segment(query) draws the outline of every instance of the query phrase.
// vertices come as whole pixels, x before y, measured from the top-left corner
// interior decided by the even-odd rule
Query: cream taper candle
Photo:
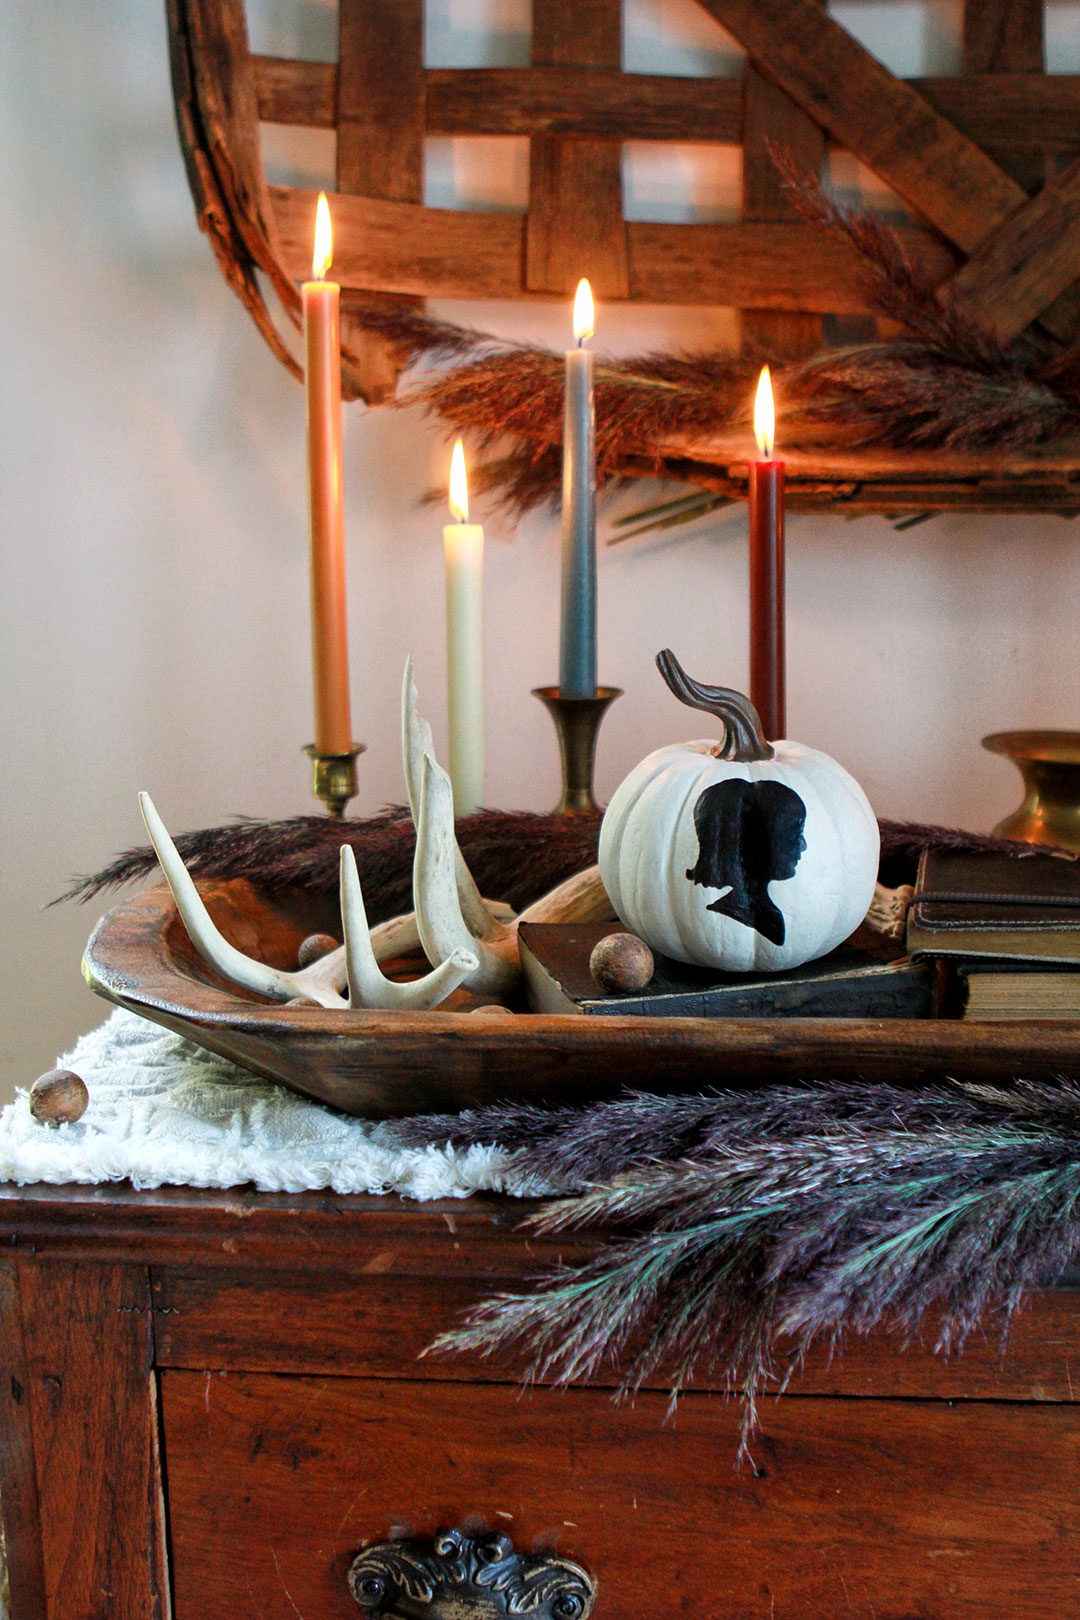
[[[447,626],[449,770],[453,787],[455,815],[460,816],[473,812],[483,804],[485,777],[484,736],[482,602],[484,533],[482,526],[468,523],[468,493],[463,447],[460,438],[455,444],[452,461],[449,504],[456,521],[444,527]]]
[[[310,563],[316,753],[346,755],[352,748],[349,690],[342,458],[341,381],[339,333],[339,285],[324,278],[332,256],[330,217],[325,195],[320,192],[316,223],[312,281],[302,283],[310,516]]]

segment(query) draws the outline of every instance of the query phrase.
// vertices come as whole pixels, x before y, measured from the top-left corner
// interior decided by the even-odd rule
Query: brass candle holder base
[[[609,705],[622,693],[622,689],[599,687],[595,697],[585,698],[564,697],[558,687],[543,687],[532,691],[552,715],[559,743],[563,785],[561,798],[554,813],[569,815],[591,813],[600,810],[593,795],[593,776],[596,744],[600,723]]]
[[[982,739],[982,746],[1011,760],[1023,777],[1025,796],[1020,806],[993,829],[996,835],[1039,844],[1054,845],[1080,853],[1080,732],[1032,730],[995,733]]]
[[[313,794],[323,802],[330,817],[341,818],[348,802],[357,792],[356,758],[364,751],[365,744],[356,743],[348,753],[319,753],[314,744],[306,745],[302,751],[313,763]]]

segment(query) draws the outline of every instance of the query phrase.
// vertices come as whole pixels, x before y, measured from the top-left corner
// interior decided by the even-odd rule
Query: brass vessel
[[[1020,806],[992,829],[997,835],[1038,844],[1055,845],[1080,854],[1080,732],[1049,730],[1022,730],[996,733],[982,739],[982,746],[1011,760],[1019,770],[1024,781],[1025,796]]]

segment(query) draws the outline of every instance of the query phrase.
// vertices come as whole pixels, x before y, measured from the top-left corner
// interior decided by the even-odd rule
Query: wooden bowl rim
[[[252,1003],[176,971],[163,946],[166,932],[177,912],[165,884],[144,890],[104,914],[91,936],[83,958],[83,975],[91,988],[109,1000],[162,1022],[161,1014],[191,1025],[264,1035],[275,1031],[296,1038],[333,1035],[352,1040],[469,1045],[481,1050],[528,1048],[545,1037],[583,1052],[639,1044],[670,1048],[673,1059],[681,1049],[709,1047],[732,1058],[775,1046],[779,1037],[796,1060],[799,1053],[833,1051],[840,1062],[885,1049],[926,1057],[929,1045],[946,1067],[951,1057],[994,1046],[1006,1061],[1014,1050],[1019,1072],[1035,1031],[1043,1032],[1061,1060],[1080,1059],[1080,1026],[1034,1020],[971,1024],[956,1020],[836,1018],[754,1018],[740,1019],[525,1013],[501,1021],[459,1012],[358,1011]],[[129,959],[141,955],[144,971],[134,975]],[[216,884],[220,889],[247,882],[239,878]],[[273,909],[273,894],[256,892]]]

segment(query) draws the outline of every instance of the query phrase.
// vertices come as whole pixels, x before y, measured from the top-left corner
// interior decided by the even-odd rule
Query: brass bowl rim
[[[987,750],[1004,756],[1016,762],[1041,762],[1064,765],[1080,765],[1080,731],[1045,729],[1034,729],[997,732],[983,737],[980,744]]]

